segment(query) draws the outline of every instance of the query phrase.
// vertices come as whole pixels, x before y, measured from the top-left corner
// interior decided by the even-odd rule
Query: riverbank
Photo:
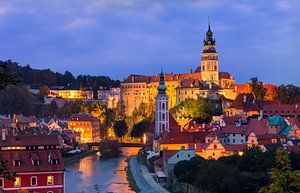
[[[84,151],[80,153],[68,156],[69,157],[65,157],[63,158],[65,166],[66,165],[68,165],[78,161],[81,159],[86,157],[89,156],[96,154],[97,152],[90,150],[86,150],[88,151]]]
[[[141,191],[137,185],[132,173],[129,162],[131,158],[129,158],[125,161],[129,164],[128,165],[126,172],[129,185],[129,186],[133,191],[137,192],[137,193]]]
[[[157,183],[155,181],[153,177],[153,173],[150,173],[145,165],[140,164],[137,159],[137,156],[134,156],[130,158],[129,163],[130,170],[137,186],[141,190],[140,193],[158,193],[156,192],[165,193],[169,193],[167,190],[162,187]]]

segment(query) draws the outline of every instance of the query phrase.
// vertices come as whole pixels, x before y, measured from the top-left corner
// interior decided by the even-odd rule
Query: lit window
[[[53,191],[47,191],[47,193],[53,193]]]
[[[53,185],[54,183],[54,181],[53,176],[48,176],[47,179],[47,185]]]
[[[16,177],[15,179],[14,186],[16,187],[20,187],[21,185],[21,178],[20,177]]]
[[[31,177],[31,186],[37,186],[37,177]]]
[[[4,187],[4,179],[2,178],[0,178],[0,187]]]

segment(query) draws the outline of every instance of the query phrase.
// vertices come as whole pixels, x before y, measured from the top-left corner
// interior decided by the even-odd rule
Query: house
[[[259,115],[259,109],[255,100],[252,94],[239,94],[229,107],[224,109],[224,112],[226,116],[233,116],[242,115],[246,116]]]
[[[172,174],[175,164],[178,163],[180,161],[186,160],[190,160],[192,158],[196,156],[195,151],[194,149],[182,149],[178,151],[168,150],[164,150],[163,149],[162,154],[163,170],[167,177],[171,172]]]
[[[6,136],[4,131],[0,143],[0,153],[1,161],[6,161],[11,172],[15,172],[18,174],[15,181],[8,180],[4,177],[0,177],[0,185],[3,190],[9,193],[19,192],[21,190],[25,190],[29,192],[52,193],[64,193],[64,163],[60,151],[58,137],[54,135],[28,136]]]
[[[22,129],[30,127],[37,127],[38,125],[38,119],[35,117],[27,117],[22,115],[18,115],[14,114],[12,120],[11,127],[17,128],[18,129]]]
[[[80,137],[82,142],[86,143],[87,142],[100,142],[100,123],[98,119],[94,117],[89,114],[74,114],[70,116],[68,120],[68,128],[69,130],[73,130],[79,133],[80,133]]]

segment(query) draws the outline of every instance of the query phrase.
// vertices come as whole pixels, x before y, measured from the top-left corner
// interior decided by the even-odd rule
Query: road
[[[145,165],[140,165],[137,160],[137,157],[135,156],[131,158],[129,162],[130,168],[134,178],[137,185],[140,188],[141,192],[139,193],[169,193],[167,190],[162,187],[157,183],[155,181],[153,177],[153,174],[149,172]]]

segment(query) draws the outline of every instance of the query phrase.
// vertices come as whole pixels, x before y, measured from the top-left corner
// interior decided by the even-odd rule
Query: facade
[[[115,108],[120,100],[120,88],[114,88],[106,89],[100,88],[97,92],[98,98],[103,104],[107,105],[108,108]]]
[[[79,133],[80,133],[80,137],[82,142],[86,143],[87,142],[100,142],[100,123],[98,119],[94,117],[89,114],[74,114],[70,116],[68,120],[68,128],[69,130],[73,130]]]
[[[15,182],[9,180],[4,177],[0,177],[0,185],[3,190],[9,193],[14,193],[24,191],[31,193],[35,192],[44,193],[64,193],[64,163],[60,152],[58,139],[56,135],[45,136],[47,135],[39,136],[5,136],[5,133],[2,133],[2,138],[0,142],[0,148],[1,146],[0,154],[2,161],[7,161],[8,166],[12,172],[16,172],[18,174],[16,178]]]
[[[169,109],[175,106],[181,101],[186,99],[184,98],[178,99],[180,92],[184,93],[187,92],[190,98],[198,97],[200,88],[193,85],[188,87],[180,88],[181,82],[185,80],[196,80],[206,87],[203,91],[205,98],[212,93],[206,90],[211,90],[209,85],[215,85],[219,88],[218,91],[213,91],[212,94],[218,94],[223,95],[227,98],[231,99],[235,99],[234,84],[234,79],[228,72],[219,72],[218,58],[218,54],[216,51],[216,43],[209,25],[205,40],[204,39],[203,51],[201,55],[201,65],[193,72],[185,74],[165,74],[165,84],[168,89],[166,93],[169,97]],[[129,75],[121,84],[121,97],[124,102],[126,109],[126,114],[131,114],[136,107],[137,109],[142,102],[147,104],[154,103],[157,93],[158,93],[156,89],[159,83],[159,75],[148,76],[140,75]]]
[[[165,131],[169,132],[169,117],[168,96],[166,93],[167,88],[165,84],[163,71],[160,75],[160,80],[159,84],[157,88],[158,90],[158,94],[156,97],[156,101],[155,120],[155,135],[158,136],[159,136]]]
[[[48,97],[51,98],[55,98],[72,99],[87,99],[92,100],[93,98],[93,91],[77,90],[52,90],[52,88],[49,92]]]

